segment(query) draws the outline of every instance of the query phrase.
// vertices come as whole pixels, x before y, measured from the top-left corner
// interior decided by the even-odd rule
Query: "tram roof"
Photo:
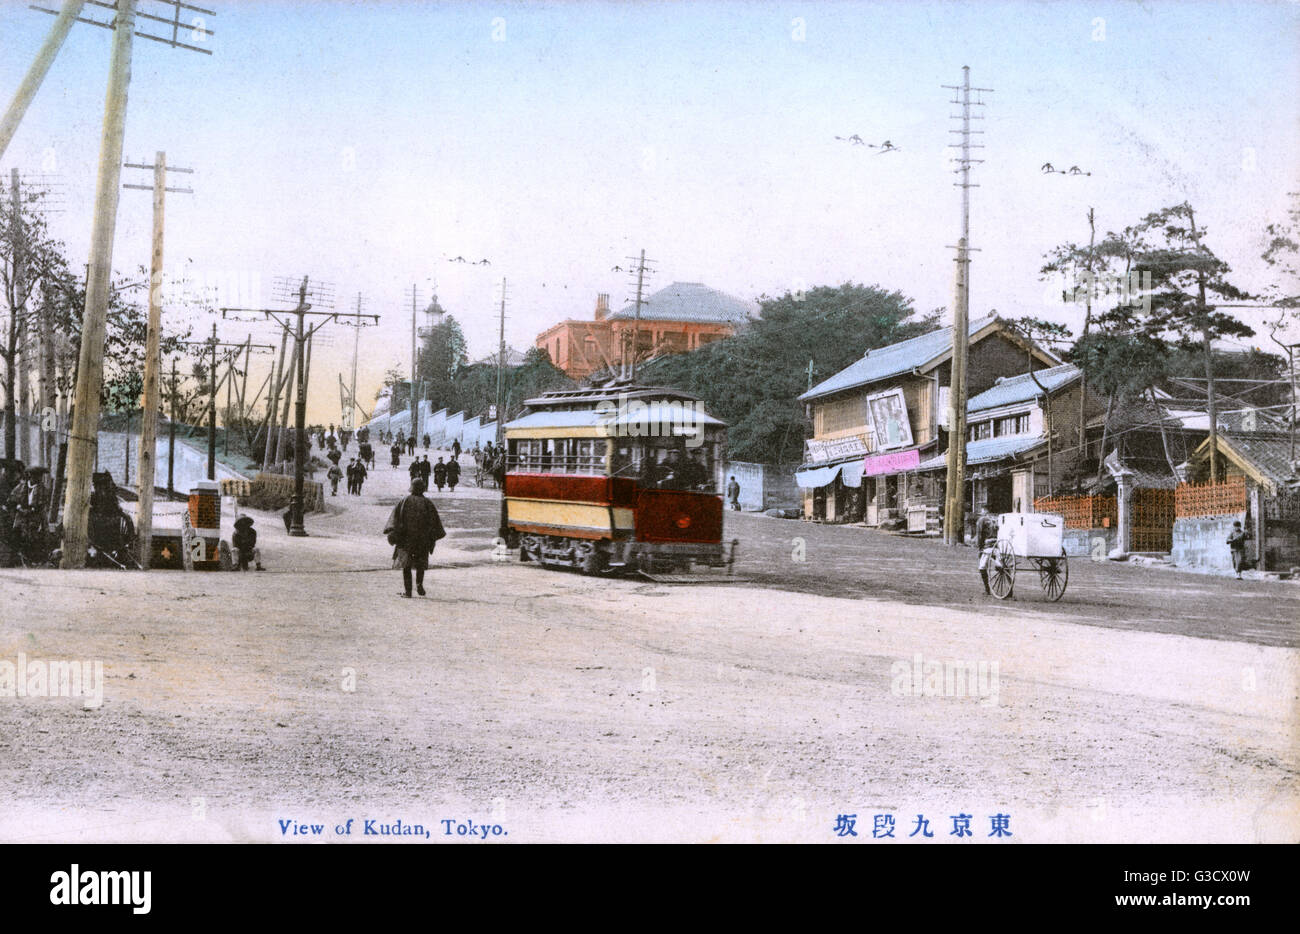
[[[614,380],[601,385],[550,391],[525,401],[524,406],[530,409],[593,408],[603,402],[612,402],[616,404],[622,399],[685,401],[699,401],[699,397],[687,392],[670,388],[635,384],[625,380]]]
[[[556,429],[573,428],[607,428],[610,434],[624,434],[615,429],[635,424],[654,425],[725,427],[726,423],[706,413],[701,409],[684,410],[681,402],[695,400],[661,399],[648,402],[629,399],[641,403],[635,406],[622,405],[612,412],[607,409],[587,408],[532,411],[506,424],[506,430],[546,428]],[[643,435],[652,435],[652,431],[644,431]]]

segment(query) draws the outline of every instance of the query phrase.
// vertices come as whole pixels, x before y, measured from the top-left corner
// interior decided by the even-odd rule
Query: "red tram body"
[[[520,560],[578,568],[591,575],[615,567],[635,567],[643,571],[686,569],[696,563],[717,567],[729,564],[731,556],[722,541],[723,505],[720,493],[726,425],[706,413],[698,398],[679,391],[615,381],[601,386],[551,392],[525,402],[525,413],[505,426],[507,455],[504,491],[508,529],[520,536]]]

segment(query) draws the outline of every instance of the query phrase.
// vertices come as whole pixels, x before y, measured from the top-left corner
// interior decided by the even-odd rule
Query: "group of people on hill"
[[[431,479],[439,492],[443,491],[444,486],[448,486],[453,494],[460,479],[461,468],[457,459],[453,457],[444,462],[443,457],[438,457],[437,462],[433,464],[429,463],[428,455],[424,455],[422,459],[414,459],[408,468],[413,481],[418,478],[423,480],[426,490]]]

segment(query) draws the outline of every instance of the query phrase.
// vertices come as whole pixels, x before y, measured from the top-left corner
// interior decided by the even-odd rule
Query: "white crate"
[[[1061,557],[1065,523],[1062,515],[1030,512],[1026,513],[1008,513],[999,515],[998,536],[999,541],[1009,541],[1017,557]]]

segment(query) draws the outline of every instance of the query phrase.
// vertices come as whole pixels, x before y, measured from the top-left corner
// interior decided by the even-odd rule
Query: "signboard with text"
[[[806,463],[818,462],[859,455],[865,455],[868,449],[864,441],[860,437],[852,436],[851,437],[831,440],[823,440],[811,439],[806,440]]]

